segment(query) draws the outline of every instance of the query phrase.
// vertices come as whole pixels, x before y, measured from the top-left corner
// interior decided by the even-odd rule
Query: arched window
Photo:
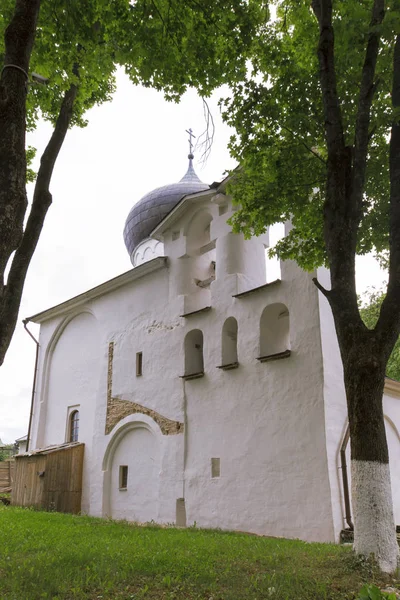
[[[222,359],[221,368],[225,369],[238,367],[237,343],[238,329],[237,320],[233,317],[229,317],[224,323],[222,331]]]
[[[278,358],[290,355],[289,322],[289,312],[286,306],[281,303],[276,303],[268,306],[263,311],[260,322],[260,354],[259,359]]]
[[[204,374],[203,345],[203,334],[201,330],[196,329],[187,333],[184,344],[185,360],[185,370],[184,377],[188,378],[197,376],[198,378]]]
[[[71,442],[77,442],[78,440],[79,428],[79,412],[78,410],[74,410],[70,415],[69,440]]]

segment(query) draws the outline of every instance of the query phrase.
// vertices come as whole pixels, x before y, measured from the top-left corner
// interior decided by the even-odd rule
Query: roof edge
[[[148,237],[154,237],[161,240],[161,236],[169,224],[181,216],[183,212],[182,207],[188,202],[198,198],[203,198],[211,194],[215,195],[216,194],[225,192],[227,186],[234,177],[235,173],[227,175],[221,182],[214,182],[208,187],[210,188],[204,190],[187,194],[179,201],[175,207],[171,209],[171,210],[150,233]]]
[[[18,459],[24,458],[36,455],[46,455],[51,453],[70,449],[71,448],[85,446],[84,442],[67,442],[55,445],[51,445],[46,447],[36,449],[23,453],[15,455],[15,458]]]
[[[183,206],[189,202],[203,199],[209,196],[214,196],[218,191],[214,189],[211,188],[204,190],[185,195],[178,203],[175,207],[173,207],[170,211],[154,229],[150,232],[149,237],[157,239],[162,241],[162,237],[160,237],[165,230],[184,213]]]
[[[156,258],[131,269],[126,272],[82,293],[67,300],[61,303],[27,318],[26,322],[30,321],[35,323],[40,324],[50,319],[60,315],[67,311],[74,309],[102,295],[113,291],[144,276],[167,266],[167,257],[156,257]]]

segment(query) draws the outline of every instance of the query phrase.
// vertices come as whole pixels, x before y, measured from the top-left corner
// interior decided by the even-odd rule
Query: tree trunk
[[[386,360],[374,331],[366,330],[352,342],[348,352],[342,352],[350,431],[351,450],[352,499],[354,522],[354,548],[356,553],[369,557],[373,555],[380,569],[385,573],[394,573],[398,566],[399,552],[396,535],[393,508],[388,451],[385,428],[382,400],[385,378]]]
[[[356,552],[365,556],[373,554],[382,572],[393,573],[397,568],[399,552],[395,532],[387,445],[382,402],[386,364],[400,331],[400,313],[398,309],[400,298],[400,130],[397,142],[396,133],[397,123],[393,123],[390,154],[391,174],[391,249],[388,293],[382,307],[378,323],[374,330],[368,330],[362,321],[358,308],[355,280],[355,259],[359,227],[364,211],[363,204],[370,135],[370,119],[372,102],[377,88],[375,73],[380,44],[380,27],[385,15],[385,0],[374,0],[372,4],[371,19],[360,83],[354,141],[352,145],[347,145],[336,82],[333,0],[313,0],[312,5],[320,30],[318,54],[328,156],[326,194],[324,209],[324,237],[331,273],[331,291],[326,290],[315,280],[316,285],[329,301],[333,314],[343,366],[348,409],[351,443],[352,485]],[[393,108],[400,107],[400,40],[397,39],[394,55]]]
[[[35,37],[36,25],[40,7],[40,0],[16,0],[14,15],[5,32],[5,49],[4,64],[0,80],[0,227],[1,231],[0,248],[0,298],[3,292],[4,280],[4,272],[11,255],[18,246],[22,237],[24,217],[27,205],[26,190],[26,165],[25,148],[26,106],[27,84],[30,58]]]
[[[0,250],[0,366],[3,362],[5,353],[10,340],[6,331],[12,321],[4,309],[10,295],[5,279],[5,271],[13,252],[17,250],[23,238],[23,223],[27,207],[25,138],[26,120],[26,102],[29,64],[35,37],[37,20],[40,8],[40,0],[16,0],[14,14],[6,30],[4,39],[5,47],[4,64],[0,78]],[[12,332],[15,326],[15,317]]]
[[[77,94],[77,86],[73,84],[65,93],[54,130],[47,146],[41,158],[41,162],[36,181],[32,205],[23,235],[12,261],[6,285],[0,295],[0,365],[2,364],[13,335],[17,320],[23,289],[28,268],[39,239],[47,212],[52,202],[52,196],[49,190],[53,170],[71,121],[75,99]]]

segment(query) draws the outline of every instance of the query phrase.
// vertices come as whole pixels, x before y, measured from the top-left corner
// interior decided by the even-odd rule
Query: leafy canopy
[[[362,319],[368,328],[372,330],[375,327],[379,317],[382,304],[386,296],[385,292],[381,289],[371,287],[366,293],[362,300],[359,298],[360,314]],[[400,337],[395,344],[387,364],[386,372],[387,376],[400,382]]]
[[[254,29],[263,11],[254,0],[179,1],[175,0],[85,0],[53,0],[49,2],[42,2],[31,61],[30,70],[49,78],[49,85],[30,85],[28,97],[28,129],[35,128],[40,110],[44,118],[54,123],[59,111],[63,95],[73,83],[79,86],[71,125],[85,126],[84,114],[92,106],[109,100],[115,88],[115,71],[118,65],[124,66],[132,82],[165,91],[167,99],[178,100],[188,86],[197,88],[200,94],[206,96],[216,87],[228,81],[241,79],[245,72],[247,50],[252,40]],[[4,62],[4,32],[13,14],[15,0],[2,0],[0,7],[0,62]]]
[[[237,131],[231,139],[230,150],[242,167],[236,172],[232,192],[240,207],[232,220],[234,229],[248,235],[262,233],[271,224],[292,218],[293,230],[277,244],[275,251],[282,259],[295,259],[301,267],[310,270],[326,262],[323,235],[323,209],[325,193],[327,151],[324,135],[324,119],[319,77],[318,55],[319,27],[308,0],[272,0],[273,16],[261,29],[253,44],[250,66],[244,80],[232,83],[232,97],[222,100],[224,119]],[[388,246],[389,164],[388,156],[389,132],[393,116],[390,98],[393,64],[393,49],[396,32],[400,31],[400,0],[388,0],[381,30],[382,36],[376,72],[377,90],[373,103],[371,117],[371,132],[362,220],[358,232],[358,253],[364,254],[373,250],[379,255],[383,255]],[[338,88],[347,145],[352,146],[354,141],[355,122],[361,74],[371,17],[372,0],[336,0],[334,4],[335,60]]]

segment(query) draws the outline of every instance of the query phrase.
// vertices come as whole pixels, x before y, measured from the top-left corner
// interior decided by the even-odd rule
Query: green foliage
[[[372,287],[366,294],[366,298],[359,299],[360,314],[364,322],[369,329],[374,329],[379,317],[381,306],[386,295],[383,290]],[[400,337],[395,345],[388,361],[386,373],[388,377],[400,381]]]
[[[0,462],[2,462],[11,457],[15,453],[15,449],[13,444],[5,444],[0,450]]]
[[[396,594],[394,592],[390,593],[386,592],[382,592],[377,586],[373,585],[365,585],[361,590],[356,600],[397,600]]]
[[[233,83],[231,97],[221,102],[225,120],[236,130],[230,144],[231,153],[242,166],[235,174],[231,190],[240,207],[233,219],[234,229],[248,235],[261,233],[271,224],[292,218],[293,230],[276,246],[276,253],[284,259],[295,259],[303,268],[310,270],[326,262],[323,237],[323,209],[325,192],[327,151],[324,134],[324,121],[317,54],[319,27],[308,0],[272,0],[277,15],[262,27],[254,41],[250,68],[243,82]],[[372,135],[368,159],[363,216],[358,235],[358,254],[364,254],[374,249],[379,256],[388,246],[388,212],[389,190],[388,134],[394,116],[390,101],[393,50],[395,35],[400,26],[400,12],[398,0],[388,0],[386,15],[381,29],[382,37],[376,72],[378,87],[373,103],[370,127]],[[371,18],[372,0],[337,0],[334,5],[335,62],[346,144],[353,145],[361,73]]]
[[[29,146],[26,150],[27,172],[27,182],[34,182],[36,177],[36,173],[30,167],[36,155],[36,149],[31,146]]]
[[[147,526],[55,513],[48,513],[0,505],[0,597],[4,600],[24,599],[73,600],[129,600],[141,598],[191,600],[219,599],[230,600],[254,600],[264,598],[272,600],[337,600],[354,598],[354,590],[359,590],[366,580],[382,586],[376,572],[366,574],[364,566],[360,569],[351,550],[340,545],[307,543],[297,540],[287,540],[197,528],[177,529],[171,527]]]
[[[79,87],[71,125],[85,126],[85,112],[94,105],[109,101],[115,88],[115,71],[118,66],[124,67],[133,83],[164,90],[167,98],[176,102],[188,87],[196,87],[201,95],[208,96],[215,87],[225,82],[239,80],[245,76],[248,49],[252,42],[254,30],[260,19],[265,17],[265,11],[256,0],[222,0],[199,2],[192,0],[181,2],[177,0],[112,0],[88,0],[84,2],[77,0],[53,0],[49,2],[42,2],[29,71],[38,73],[49,79],[49,85],[29,84],[27,128],[34,129],[40,115],[54,124],[57,118],[64,94],[73,83]],[[12,17],[15,0],[2,0],[0,7],[0,63],[4,56],[4,32]]]

